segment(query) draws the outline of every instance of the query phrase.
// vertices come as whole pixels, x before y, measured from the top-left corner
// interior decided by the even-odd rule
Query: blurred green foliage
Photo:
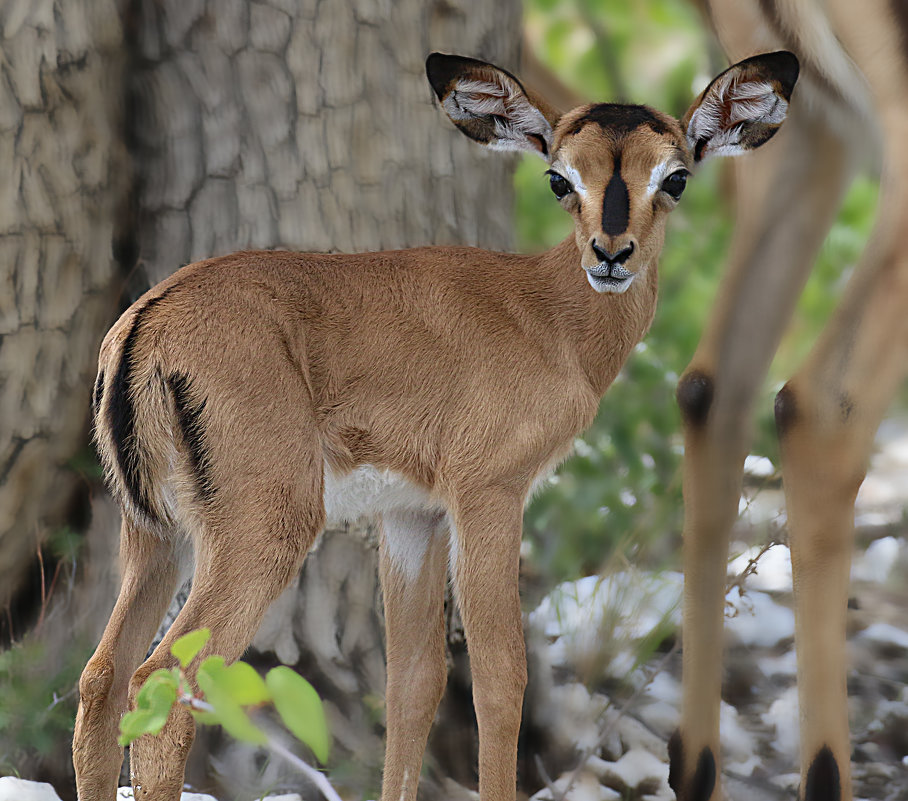
[[[60,757],[60,743],[68,743],[72,736],[77,701],[76,684],[80,673],[92,650],[86,643],[70,642],[66,647],[50,649],[49,645],[30,638],[25,642],[0,653],[0,768],[0,775],[13,774],[25,763],[33,764],[36,756],[51,759]]]
[[[578,442],[575,453],[528,508],[524,522],[532,560],[551,582],[600,570],[618,549],[661,565],[675,560],[682,522],[680,467],[682,444],[680,419],[674,398],[675,382],[692,356],[716,291],[733,224],[728,212],[729,201],[721,179],[721,163],[707,163],[690,182],[681,203],[671,216],[660,266],[660,298],[654,325],[605,397],[594,425]],[[681,116],[696,94],[726,65],[693,5],[680,0],[526,0],[525,21],[528,42],[540,59],[570,88],[593,101],[644,103]],[[801,300],[793,325],[782,345],[759,406],[754,450],[777,463],[771,397],[802,360],[831,311],[868,235],[875,211],[877,182],[860,178],[852,187]],[[518,248],[533,251],[554,245],[572,231],[572,221],[552,197],[540,159],[526,155],[516,173]]]

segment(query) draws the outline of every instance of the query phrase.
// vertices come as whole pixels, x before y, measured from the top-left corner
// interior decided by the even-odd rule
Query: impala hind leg
[[[129,679],[144,657],[166,611],[175,589],[178,571],[172,541],[137,526],[124,517],[120,537],[122,576],[120,593],[99,645],[83,671],[79,684],[80,700],[73,741],[73,757],[79,801],[109,801],[114,798],[123,759],[123,749],[117,744],[120,717],[126,708]]]
[[[773,142],[737,163],[738,219],[728,272],[724,277],[714,309],[696,353],[677,389],[685,436],[683,484],[685,508],[684,536],[683,687],[682,722],[670,745],[671,770],[669,781],[679,801],[707,801],[721,797],[719,750],[719,717],[722,677],[723,623],[729,532],[737,517],[743,462],[749,446],[751,408],[821,242],[833,218],[851,174],[851,160],[844,144],[823,121],[812,118],[804,105],[793,105],[786,124]]]
[[[236,486],[219,486],[218,493],[227,499],[218,514],[209,515],[196,547],[196,566],[192,588],[186,603],[161,643],[133,676],[129,688],[131,704],[139,688],[153,671],[175,665],[170,649],[175,640],[194,629],[210,628],[210,640],[187,672],[191,678],[201,659],[210,654],[221,654],[229,664],[240,657],[256,631],[267,608],[292,579],[323,524],[324,512],[321,494],[322,472],[291,473],[298,485],[263,484],[264,475],[253,482],[250,476]],[[139,737],[131,746],[132,781],[136,798],[148,801],[178,801],[182,788],[185,763],[194,735],[194,720],[184,708],[176,707],[159,735]]]
[[[876,430],[908,367],[908,260],[903,241],[908,219],[908,161],[901,149],[908,131],[908,116],[899,111],[894,119],[884,117],[891,144],[884,165],[879,218],[864,259],[845,289],[843,302],[801,371],[781,390],[775,406],[781,447],[796,605],[796,637],[801,724],[801,798],[807,801],[851,801],[850,758],[846,677],[846,616],[854,521],[854,500],[864,477]]]
[[[519,593],[519,555],[522,526],[523,497],[504,492],[492,492],[472,497],[454,512],[456,535],[451,539],[457,549],[454,570],[456,596],[462,615],[471,667],[474,703],[479,729],[479,792],[481,801],[514,801],[516,790],[517,745],[527,673]]]
[[[448,546],[443,526],[437,515],[421,513],[404,513],[383,515],[380,554],[380,570],[385,612],[387,669],[386,707],[387,713],[387,739],[382,791],[382,801],[402,801],[416,798],[426,740],[447,680],[444,628],[444,596],[447,573]]]

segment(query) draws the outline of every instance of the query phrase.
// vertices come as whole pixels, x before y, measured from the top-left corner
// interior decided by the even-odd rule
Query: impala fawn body
[[[452,246],[338,257],[274,252],[241,253],[187,266],[140,298],[119,320],[103,342],[95,394],[96,441],[123,511],[121,592],[101,643],[84,671],[73,751],[81,801],[112,800],[123,753],[115,741],[119,716],[148,674],[173,662],[168,650],[177,637],[201,626],[212,630],[206,652],[239,658],[269,604],[290,581],[326,519],[381,514],[381,569],[387,630],[387,748],[382,797],[386,801],[415,798],[425,742],[445,683],[443,593],[449,563],[469,647],[479,731],[479,783],[483,801],[514,799],[517,739],[527,672],[517,585],[523,506],[533,483],[566,456],[577,433],[592,421],[600,398],[650,323],[655,309],[658,259],[668,212],[676,205],[693,162],[712,151],[727,153],[752,149],[770,138],[782,122],[798,69],[793,55],[777,53],[744,61],[719,76],[694,105],[683,122],[643,106],[585,105],[561,116],[503,70],[475,60],[435,54],[426,62],[429,79],[447,114],[467,136],[496,148],[535,150],[549,163],[552,190],[576,221],[575,235],[547,253],[527,257]],[[187,712],[177,708],[158,737],[142,736],[131,748],[132,779],[138,797],[162,801],[178,798],[194,724]],[[187,603],[155,652],[137,669],[168,605],[176,582],[175,551],[187,537],[195,550],[195,578]]]

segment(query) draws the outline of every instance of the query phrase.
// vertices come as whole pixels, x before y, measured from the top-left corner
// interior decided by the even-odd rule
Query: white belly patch
[[[392,561],[410,582],[418,577],[428,544],[439,528],[439,517],[447,512],[445,506],[427,491],[396,472],[365,465],[345,474],[337,475],[326,463],[324,473],[324,501],[328,525],[353,522],[363,517],[382,516],[386,550]]]

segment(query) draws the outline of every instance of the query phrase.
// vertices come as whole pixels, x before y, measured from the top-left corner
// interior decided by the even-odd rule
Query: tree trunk
[[[0,608],[5,607],[29,574],[38,548],[48,534],[65,523],[76,493],[86,494],[72,461],[86,447],[87,414],[100,337],[112,320],[112,293],[120,225],[119,215],[127,185],[121,127],[123,49],[119,18],[113,0],[73,0],[63,3],[6,0],[0,12],[0,159],[3,177],[0,181]],[[6,615],[0,627],[4,639],[23,635],[23,631],[10,631]]]

